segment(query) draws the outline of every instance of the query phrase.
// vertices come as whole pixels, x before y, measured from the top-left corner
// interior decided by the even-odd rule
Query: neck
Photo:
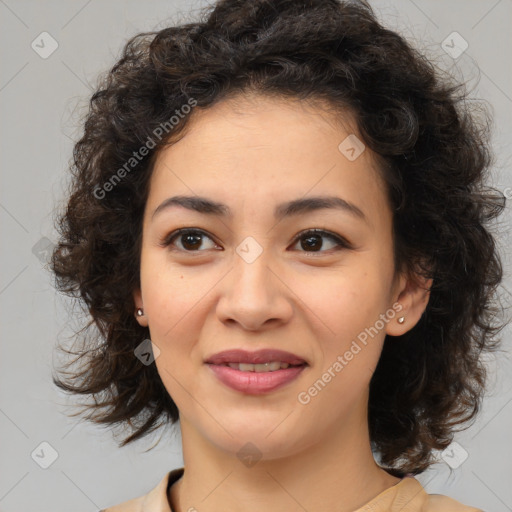
[[[318,441],[308,447],[293,454],[273,459],[263,457],[254,464],[244,463],[234,454],[220,448],[202,435],[185,419],[181,419],[181,426],[185,472],[182,478],[171,487],[169,498],[174,512],[185,512],[191,510],[210,512],[229,510],[233,512],[251,512],[292,510],[314,512],[329,510],[340,512],[350,512],[364,505],[386,489],[398,483],[400,479],[391,475],[376,464],[371,451],[367,424],[364,420],[338,429],[334,432],[323,432],[318,437]]]

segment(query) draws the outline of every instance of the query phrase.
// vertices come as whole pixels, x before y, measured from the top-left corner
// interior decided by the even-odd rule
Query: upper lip
[[[218,364],[231,363],[262,364],[268,362],[277,361],[287,363],[291,365],[296,365],[307,364],[307,362],[302,358],[292,353],[275,349],[263,349],[252,352],[239,349],[233,349],[217,353],[209,357],[205,362],[211,364],[220,365]]]

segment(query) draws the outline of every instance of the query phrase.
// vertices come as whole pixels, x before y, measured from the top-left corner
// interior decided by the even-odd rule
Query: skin
[[[144,216],[140,274],[141,288],[134,291],[135,305],[144,309],[144,316],[136,317],[141,326],[149,326],[151,340],[161,351],[155,362],[165,387],[179,408],[185,475],[171,487],[169,499],[174,512],[186,512],[191,506],[202,512],[229,511],[353,511],[400,481],[376,465],[370,447],[367,418],[369,383],[380,356],[385,335],[399,336],[416,325],[428,302],[430,283],[396,272],[393,261],[392,214],[374,156],[368,148],[352,162],[337,147],[349,134],[358,133],[348,112],[340,123],[317,103],[247,95],[221,101],[207,110],[194,109],[185,137],[157,154]],[[258,397],[232,390],[221,383],[203,362],[209,356],[232,347],[246,349],[277,348],[297,354],[310,363],[298,378],[279,389]],[[402,308],[307,405],[298,402],[298,393],[306,391],[349,347],[358,334],[371,326],[397,302]],[[335,195],[359,207],[367,220],[342,209],[322,209],[275,220],[274,207],[282,202],[319,195]],[[176,195],[199,195],[227,204],[232,211],[232,218],[203,214],[174,205],[151,217],[156,208],[167,198]],[[350,241],[350,248],[339,247],[325,235],[313,240],[313,249],[295,236],[310,228],[325,229]],[[254,237],[263,252],[249,264],[235,250],[247,236]],[[161,242],[179,228],[196,228],[207,232],[195,245],[179,234],[168,248]],[[248,442],[252,442],[262,459],[248,468],[236,454]],[[396,320],[402,315],[406,320],[402,325]]]

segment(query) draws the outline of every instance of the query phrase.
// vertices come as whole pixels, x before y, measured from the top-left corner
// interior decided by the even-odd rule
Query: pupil
[[[182,242],[183,246],[189,249],[196,249],[200,246],[201,242],[201,235],[191,234],[182,235]],[[308,251],[315,248],[320,249],[322,246],[322,238],[318,235],[312,235],[302,240],[302,248]]]
[[[182,242],[183,246],[189,249],[194,249],[201,245],[201,235],[187,234],[182,236],[187,240],[183,244],[183,239],[182,237]],[[195,239],[196,243],[190,241],[190,245],[192,245],[192,247],[187,247],[187,244],[189,244],[189,241]]]
[[[322,244],[321,238],[317,235],[313,235],[303,239],[306,243],[307,244],[302,244],[302,248],[306,250],[311,250],[309,249],[315,248],[315,242],[317,245],[319,240],[320,242],[318,249],[321,248]]]

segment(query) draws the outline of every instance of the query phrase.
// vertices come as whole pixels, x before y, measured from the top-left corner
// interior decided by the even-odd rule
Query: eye
[[[167,247],[174,244],[174,241],[177,237],[182,246],[177,249],[188,252],[202,252],[197,250],[202,244],[202,236],[213,242],[213,246],[216,246],[215,242],[202,230],[194,229],[188,229],[184,228],[176,231],[172,233],[162,242],[161,246]],[[207,247],[208,250],[215,247]]]
[[[301,246],[306,253],[326,252],[324,244],[323,239],[328,239],[332,245],[326,249],[350,249],[351,245],[348,241],[339,236],[324,230],[318,229],[311,229],[300,233],[294,240],[294,246],[301,242]],[[210,236],[203,231],[198,229],[184,228],[173,232],[161,242],[162,247],[174,246],[176,238],[182,247],[178,245],[177,249],[186,252],[202,252],[201,247],[203,243],[203,237],[211,242],[210,246],[202,250],[215,249],[217,245]]]
[[[350,249],[351,247],[350,243],[343,238],[327,231],[318,229],[314,229],[312,230],[308,230],[299,234],[295,239],[294,244],[301,242],[301,246],[304,250],[304,252],[327,252],[319,250],[324,248],[323,238],[330,239],[332,246],[327,248],[328,249],[334,248],[337,250],[344,249]]]

